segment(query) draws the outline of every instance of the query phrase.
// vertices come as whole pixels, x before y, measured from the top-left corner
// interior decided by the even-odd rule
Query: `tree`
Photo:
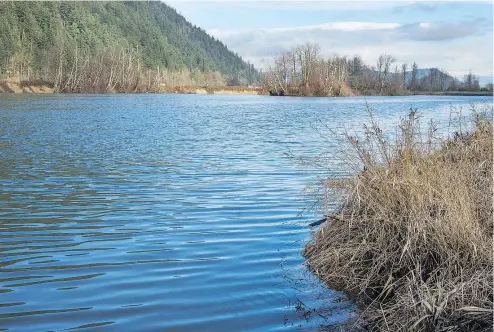
[[[403,81],[401,73],[399,68],[398,65],[395,65],[393,73],[390,75],[391,79],[390,80],[389,93],[392,94],[401,93],[403,90]]]
[[[240,86],[241,84],[240,80],[236,77],[234,77],[230,79],[227,82],[227,86]]]
[[[412,67],[410,83],[409,89],[412,90],[416,90],[417,88],[417,79],[418,65],[414,62],[412,65]]]
[[[438,76],[438,71],[436,68],[432,68],[430,69],[429,70],[429,76],[428,74],[429,82],[429,90],[432,91],[436,91],[438,90],[437,86]]]
[[[379,91],[382,92],[384,89],[387,82],[388,77],[390,70],[390,65],[396,61],[394,57],[388,54],[383,54],[381,55],[380,55],[377,61],[376,71],[377,71],[379,87]]]
[[[126,85],[133,80],[133,64],[137,63],[137,71],[142,77],[141,84],[145,81],[157,83],[164,69],[181,74],[186,67],[190,74],[197,70],[204,72],[219,72],[225,77],[238,77],[241,82],[254,82],[258,80],[258,72],[237,54],[231,51],[221,42],[207,35],[205,31],[189,23],[173,9],[162,2],[40,2],[0,1],[0,75],[22,80],[35,78],[50,82],[54,85],[56,90],[79,90],[83,87],[98,86],[102,89],[111,89]],[[104,61],[108,68],[102,67],[98,60]],[[88,71],[89,63],[93,67],[94,71]],[[103,78],[107,79],[106,84],[102,83]]]
[[[348,61],[348,67],[349,75],[353,76],[357,76],[360,75],[364,67],[363,61],[359,55],[356,55]]]
[[[304,90],[304,94],[308,95],[311,93],[310,88],[310,79],[315,69],[317,60],[319,55],[320,49],[319,45],[315,44],[308,43],[298,46],[295,51],[297,55],[299,61],[299,65],[301,72],[301,84]]]
[[[445,69],[441,69],[439,70],[438,81],[438,89],[441,91],[446,91],[448,88],[450,84],[451,79],[450,79],[448,74]]]
[[[305,44],[296,47],[292,50],[278,55],[271,61],[265,63],[266,71],[262,73],[262,80],[263,86],[273,94],[279,95],[283,95],[288,92],[292,94],[325,96],[330,95],[340,95],[347,80],[348,72],[348,64],[347,59],[334,54],[326,58],[322,57],[317,44]]]
[[[406,86],[407,72],[407,67],[408,67],[407,63],[403,63],[401,67],[401,73],[402,85],[401,85],[403,90],[406,90],[407,84]]]
[[[480,90],[480,86],[478,77],[472,73],[471,69],[469,73],[464,76],[463,87],[465,90],[470,91],[478,91]]]

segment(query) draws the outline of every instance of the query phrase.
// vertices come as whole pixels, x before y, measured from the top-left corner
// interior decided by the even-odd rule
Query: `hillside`
[[[89,85],[96,89],[106,85],[112,87],[118,79],[120,85],[142,84],[145,79],[149,81],[178,81],[182,84],[233,80],[247,84],[257,79],[257,73],[253,67],[245,62],[222,43],[210,36],[203,30],[188,22],[172,8],[159,1],[143,2],[139,1],[117,2],[60,2],[42,1],[36,2],[2,1],[0,7],[0,76],[12,78],[16,76],[20,80],[41,80],[53,82],[55,86],[66,86],[70,90],[84,89],[82,85]],[[105,77],[106,82],[100,77],[93,77],[97,74]],[[99,80],[98,87],[94,86],[94,80]]]

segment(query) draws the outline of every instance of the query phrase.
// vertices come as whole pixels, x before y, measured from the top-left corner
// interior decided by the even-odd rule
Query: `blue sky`
[[[381,53],[388,53],[395,56],[399,64],[405,62],[410,64],[415,61],[422,68],[436,67],[445,70],[454,76],[461,77],[470,71],[482,77],[481,83],[492,81],[493,63],[493,5],[491,1],[324,1],[238,1],[234,0],[206,1],[170,0],[165,2],[173,7],[192,23],[204,29],[256,66],[262,68],[265,60],[300,43],[311,42],[318,43],[325,54],[336,53],[342,55],[360,54],[367,63],[373,64]]]

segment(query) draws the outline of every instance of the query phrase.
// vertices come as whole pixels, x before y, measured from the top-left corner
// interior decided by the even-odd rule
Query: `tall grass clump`
[[[348,136],[349,144],[358,160],[350,159],[349,163],[357,161],[362,170],[353,178],[344,182],[328,179],[326,183],[342,194],[344,198],[340,207],[314,234],[314,240],[306,246],[304,254],[311,270],[332,288],[344,290],[353,295],[361,307],[361,321],[367,329],[378,331],[493,331],[493,258],[492,254],[493,216],[493,147],[492,120],[488,114],[475,113],[469,131],[459,130],[439,143],[434,138],[435,128],[421,129],[419,115],[412,111],[407,118],[402,120],[396,135],[391,139],[385,136],[372,116],[363,138]]]

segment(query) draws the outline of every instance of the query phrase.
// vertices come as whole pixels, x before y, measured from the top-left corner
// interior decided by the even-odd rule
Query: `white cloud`
[[[343,11],[350,12],[384,10],[391,9],[398,12],[411,8],[418,8],[427,11],[435,10],[435,3],[466,3],[470,2],[483,3],[493,3],[488,0],[443,0],[439,1],[423,0],[416,0],[412,1],[408,0],[346,0],[348,1],[340,0],[166,0],[165,2],[178,10],[183,14],[199,13],[203,9],[210,9],[219,6],[230,9],[238,8],[250,11],[254,10],[259,12],[266,11],[275,11],[280,12],[295,11],[299,12],[310,11],[326,11],[330,12]]]
[[[294,10],[298,11],[313,10],[331,10],[336,11],[340,10],[351,11],[371,10],[389,8],[393,8],[398,11],[408,8],[421,8],[428,11],[434,10],[434,3],[493,3],[489,0],[443,0],[439,1],[429,0],[364,0],[357,0],[259,0],[165,0],[165,2],[173,7],[178,9],[193,8],[198,5],[238,7],[261,10],[267,10],[290,11]]]
[[[477,33],[479,29],[483,26],[483,22],[476,20],[478,21],[469,21],[452,23],[448,22],[425,23],[415,24],[417,23],[402,25],[401,30],[409,39],[421,41],[440,41],[453,39],[457,39],[473,35]]]
[[[263,67],[262,59],[268,59],[299,44],[310,42],[320,44],[323,54],[336,53],[342,55],[360,54],[367,63],[374,64],[380,53],[392,54],[401,62],[411,63],[415,61],[423,68],[432,67],[444,68],[454,75],[461,76],[471,70],[477,75],[492,76],[493,41],[492,18],[478,19],[479,14],[463,15],[463,22],[460,18],[442,12],[441,2],[455,3],[478,2],[492,4],[490,0],[480,1],[462,1],[452,0],[440,1],[421,0],[415,1],[399,0],[391,1],[369,0],[365,1],[299,0],[190,0],[172,0],[170,4],[206,28],[217,28],[206,30],[211,34],[222,41],[230,48],[259,68]],[[221,26],[230,26],[229,21],[236,17],[215,18],[217,7],[223,12],[230,10],[234,13],[249,13],[249,19],[256,18],[251,13],[260,13],[262,18],[250,24],[247,18],[237,25],[234,20],[231,26],[244,27],[255,27],[250,29],[216,29]],[[296,20],[308,24],[298,26],[294,20],[285,21],[283,17],[292,17],[295,12],[302,17],[308,14],[303,11],[315,11],[327,13],[329,22],[311,25],[311,20],[307,19]],[[416,15],[422,12],[434,15]],[[359,11],[370,14],[364,17]],[[370,22],[366,20],[375,20],[381,22]],[[268,19],[271,14],[273,19]]]
[[[310,25],[297,27],[281,28],[259,29],[230,30],[218,29],[211,29],[207,30],[207,33],[217,38],[228,38],[241,35],[246,35],[258,33],[263,34],[290,33],[318,31],[347,31],[370,30],[396,29],[402,26],[397,23],[385,23],[363,22],[330,22],[322,24]]]
[[[381,1],[374,1],[370,0],[364,1],[320,0],[260,0],[167,0],[165,2],[173,7],[182,9],[199,5],[216,6],[238,7],[261,10],[269,10],[290,11],[295,10],[299,11],[319,9],[326,10],[345,10],[354,11],[379,8],[391,8],[397,4],[411,4],[415,1]]]

